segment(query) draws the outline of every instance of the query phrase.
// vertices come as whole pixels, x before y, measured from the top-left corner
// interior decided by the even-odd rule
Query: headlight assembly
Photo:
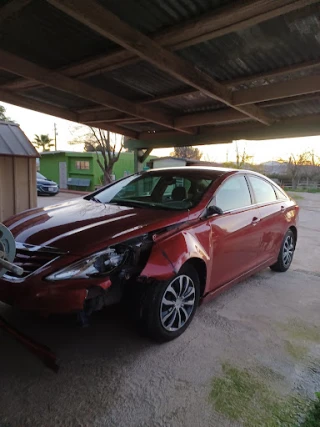
[[[124,263],[129,255],[129,251],[128,247],[122,246],[115,247],[111,247],[92,255],[85,259],[76,262],[46,277],[47,280],[52,281],[87,278],[100,276],[109,274]]]

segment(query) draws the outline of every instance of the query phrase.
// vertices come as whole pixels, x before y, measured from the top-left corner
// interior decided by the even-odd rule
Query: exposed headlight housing
[[[116,247],[110,247],[105,250],[92,255],[87,258],[70,265],[46,277],[46,280],[52,281],[56,281],[74,279],[80,279],[101,276],[110,274],[124,263],[128,257],[129,251],[128,247],[122,246],[118,246]]]

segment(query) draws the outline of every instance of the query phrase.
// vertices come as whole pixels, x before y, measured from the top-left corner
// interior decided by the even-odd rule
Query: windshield
[[[42,179],[47,180],[47,178],[41,174],[42,173],[37,172],[37,179]]]
[[[133,175],[114,183],[93,196],[87,198],[97,202],[126,206],[141,207],[158,209],[181,210],[187,210],[197,205],[200,201],[205,193],[216,177],[199,177],[195,174],[181,173],[174,172],[170,173],[164,173],[159,171]]]

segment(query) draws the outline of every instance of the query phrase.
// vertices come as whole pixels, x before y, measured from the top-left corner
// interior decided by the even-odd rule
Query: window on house
[[[76,161],[76,169],[79,170],[89,170],[90,168],[90,166],[89,161]]]

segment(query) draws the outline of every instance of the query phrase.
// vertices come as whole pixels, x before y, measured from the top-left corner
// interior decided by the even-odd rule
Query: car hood
[[[53,181],[45,179],[37,179],[37,185],[57,185],[57,183]]]
[[[144,208],[135,208],[99,203],[82,199],[75,199],[68,202],[44,208],[38,208],[26,211],[9,219],[5,224],[12,232],[17,242],[35,245],[49,246],[74,253],[92,253],[102,249],[111,244],[126,240],[144,233],[165,227],[188,219],[188,213]]]

